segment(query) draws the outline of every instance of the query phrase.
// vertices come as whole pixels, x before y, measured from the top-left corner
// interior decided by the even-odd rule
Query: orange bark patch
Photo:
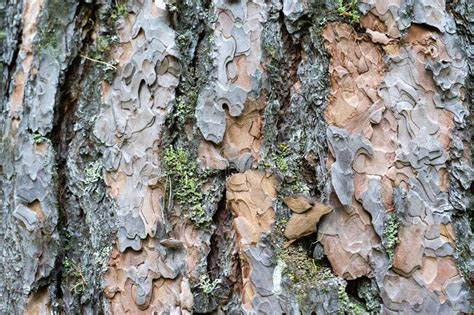
[[[344,128],[350,131],[363,125],[368,124],[373,104],[380,99],[377,93],[377,89],[379,85],[383,80],[383,63],[381,51],[377,46],[370,42],[359,39],[357,35],[349,25],[343,24],[330,24],[323,30],[323,36],[326,41],[326,46],[331,56],[330,70],[331,88],[331,100],[326,112],[326,119],[328,123],[338,127]]]
[[[270,232],[275,216],[272,206],[277,194],[276,187],[277,182],[275,177],[269,176],[263,172],[253,171],[247,171],[243,173],[236,174],[228,179],[226,197],[230,208],[236,215],[234,222],[241,244],[255,244],[260,238],[263,233]]]
[[[26,307],[25,314],[32,315],[41,315],[52,314],[52,307],[50,298],[46,287],[44,287],[35,292],[31,293],[28,299],[27,305]]]

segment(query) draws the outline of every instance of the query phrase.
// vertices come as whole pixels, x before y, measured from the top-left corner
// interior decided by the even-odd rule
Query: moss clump
[[[289,168],[288,164],[289,150],[288,145],[284,143],[283,143],[279,145],[279,154],[275,156],[274,160],[275,160],[276,167],[283,173],[284,173],[288,172]]]
[[[278,258],[282,260],[286,263],[286,269],[285,273],[289,278],[293,285],[299,286],[302,290],[308,286],[305,285],[313,286],[317,286],[319,282],[335,277],[330,268],[321,265],[309,256],[304,248],[300,246],[290,246],[283,249],[278,253]],[[300,292],[304,294],[304,291]]]
[[[201,227],[206,227],[212,222],[212,218],[207,214],[202,206],[203,199],[202,187],[205,175],[200,172],[197,162],[193,160],[187,150],[181,148],[175,149],[170,146],[165,151],[164,158],[165,174],[168,179],[168,186],[170,190],[170,196],[174,195],[182,208],[187,209],[187,215],[192,222]]]
[[[283,277],[282,283],[293,293],[295,299],[300,305],[304,305],[308,303],[313,303],[308,298],[308,292],[314,292],[324,295],[331,291],[335,293],[337,289],[337,279],[329,267],[324,266],[319,262],[308,256],[307,251],[300,245],[291,245],[291,246],[277,250],[277,257],[278,265],[285,267],[282,271]]]
[[[183,54],[187,52],[192,44],[192,41],[191,34],[190,34],[186,32],[186,33],[179,34],[176,38],[176,44],[178,48],[179,51]]]
[[[384,245],[387,253],[389,257],[390,261],[392,261],[394,254],[395,247],[398,243],[398,233],[399,221],[395,213],[391,212],[388,216],[385,222],[384,226],[383,235]]]
[[[348,0],[347,2],[343,0],[338,0],[336,10],[339,15],[346,19],[348,19],[351,24],[355,24],[359,23],[360,17],[360,15],[357,7],[358,3],[358,0]]]
[[[367,311],[371,314],[381,314],[381,306],[382,302],[379,295],[378,287],[374,279],[366,279],[358,286],[357,291],[359,298],[365,302],[364,305]]]
[[[121,18],[126,18],[128,15],[128,10],[127,6],[126,1],[116,1],[116,3],[115,7],[112,11],[110,15],[110,19],[111,17],[113,24]]]
[[[366,310],[362,304],[351,298],[349,296],[346,291],[346,283],[344,282],[342,283],[341,283],[338,289],[338,297],[340,305],[339,312],[337,313],[342,314],[356,314],[354,315],[368,314],[367,310]]]
[[[200,205],[196,205],[190,209],[189,216],[192,222],[193,221],[197,226],[202,227],[207,227],[212,221],[212,220],[207,214],[203,207]]]

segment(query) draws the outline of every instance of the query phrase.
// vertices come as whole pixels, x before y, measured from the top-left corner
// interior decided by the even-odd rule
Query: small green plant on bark
[[[360,17],[360,15],[357,7],[358,1],[359,0],[347,0],[349,1],[341,0],[337,0],[337,7],[336,9],[338,14],[344,18],[348,19],[349,20],[351,24],[355,24],[359,23]]]
[[[289,159],[290,153],[289,155],[288,145],[284,143],[281,143],[275,153],[272,154],[269,160],[266,160],[264,163],[265,168],[275,168],[282,174],[286,174],[289,170],[288,157]]]
[[[179,34],[176,38],[176,43],[179,51],[185,52],[188,49],[192,42],[192,39],[190,38],[190,34],[186,33]]]
[[[275,46],[269,43],[265,43],[263,47],[263,49],[265,53],[269,59],[270,60],[270,64],[275,65],[279,64],[278,63],[279,58],[278,53],[278,47]]]
[[[110,16],[114,23],[115,22],[121,18],[126,18],[128,15],[128,10],[127,6],[126,1],[115,0],[115,9],[112,11],[111,16]]]
[[[184,95],[179,97],[176,105],[174,111],[174,116],[178,123],[182,125],[194,117],[195,108],[197,104],[198,94],[197,89],[192,88],[189,92]],[[193,69],[189,70],[194,73]]]
[[[191,208],[190,213],[190,217],[193,222],[198,226],[206,227],[207,226],[211,223],[211,219],[207,214],[204,209],[201,205],[196,205],[195,207]]]
[[[364,281],[358,286],[357,291],[359,297],[365,302],[364,305],[368,313],[373,314],[381,314],[381,301],[378,295],[378,288],[373,279],[366,281]]]
[[[288,172],[289,168],[287,159],[289,156],[288,144],[283,143],[279,145],[279,153],[275,158],[275,162],[278,169],[283,173]]]
[[[88,285],[81,268],[75,261],[67,257],[66,256],[63,260],[62,264],[65,271],[66,276],[71,279],[72,283],[70,289],[72,293],[80,297],[84,292]]]
[[[278,258],[285,262],[286,266],[286,273],[294,284],[309,283],[315,283],[335,277],[330,268],[321,265],[312,258],[308,256],[305,249],[300,246],[289,245],[290,246],[281,250],[278,254]]]
[[[340,283],[338,290],[338,298],[340,305],[339,314],[352,314],[356,315],[369,314],[366,310],[363,306],[363,305],[350,298],[346,291],[346,284],[344,284]]]
[[[172,178],[174,184],[173,191],[177,200],[181,203],[187,203],[193,205],[201,204],[202,199],[202,195],[200,191],[200,184],[198,179],[196,176],[198,168],[196,162],[192,161],[187,151],[180,148],[175,150],[173,147],[168,147],[165,152],[165,160],[166,174]]]
[[[118,35],[102,34],[98,34],[95,40],[95,52],[90,56],[94,59],[102,61],[102,60],[106,60],[109,56],[109,52],[112,45],[119,43],[119,39]],[[116,63],[112,62],[110,63],[105,63],[109,68],[113,69],[116,65]]]
[[[81,57],[98,65],[103,72],[106,81],[111,82],[113,75],[117,69],[118,62],[115,60],[110,60],[109,62],[110,57],[109,52],[112,45],[118,42],[118,36],[116,35],[103,34],[97,36],[95,43],[95,50],[89,55],[80,54]]]
[[[118,68],[116,68],[117,63],[116,61],[110,62],[106,62],[102,60],[97,59],[84,55],[81,54],[81,57],[85,59],[98,64],[101,65],[102,69],[107,72],[108,71],[114,71]]]
[[[306,249],[299,245],[291,245],[287,247],[281,247],[277,249],[277,266],[280,266],[283,279],[288,279],[290,288],[295,295],[300,304],[306,297],[309,290],[325,290],[331,287],[331,284],[335,278],[335,277],[330,268],[323,265],[309,256]]]
[[[33,133],[32,136],[33,136],[33,140],[36,144],[40,144],[49,139],[47,139],[47,138],[43,136],[39,133]]]

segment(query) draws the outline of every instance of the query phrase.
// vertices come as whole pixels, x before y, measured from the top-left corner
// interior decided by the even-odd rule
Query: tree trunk
[[[474,312],[471,303],[474,264],[472,226],[472,158],[469,107],[473,100],[474,8],[469,0],[446,1],[317,0],[0,0],[2,47],[0,121],[0,236],[0,314],[179,314],[183,313],[252,314],[414,313],[449,314]]]

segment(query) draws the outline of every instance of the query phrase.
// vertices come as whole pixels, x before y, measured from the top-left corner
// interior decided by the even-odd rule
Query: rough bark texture
[[[221,0],[1,0],[0,5],[1,74],[0,125],[0,314],[186,314],[191,313],[310,314],[357,313],[457,314],[472,312],[473,255],[471,138],[474,46],[474,5],[468,0],[365,0],[359,1]]]

